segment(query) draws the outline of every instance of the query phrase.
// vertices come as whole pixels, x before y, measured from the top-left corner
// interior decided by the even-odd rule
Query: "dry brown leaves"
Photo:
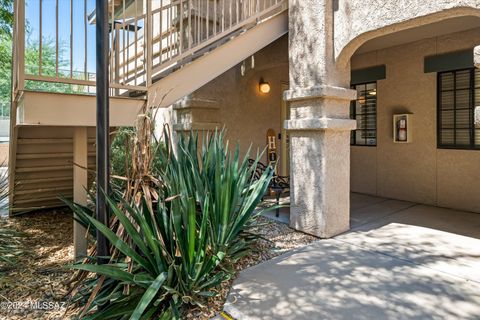
[[[72,262],[73,256],[73,220],[71,212],[67,210],[50,210],[23,215],[15,218],[1,219],[0,223],[2,227],[6,227],[27,234],[22,239],[22,248],[24,252],[18,259],[16,265],[2,273],[0,280],[0,301],[4,303],[0,308],[0,319],[64,319],[64,309],[58,308],[62,306],[68,289],[64,283],[71,276],[71,272],[61,267]],[[38,310],[42,305],[29,305],[31,303],[47,302],[51,305],[44,305],[42,310]]]

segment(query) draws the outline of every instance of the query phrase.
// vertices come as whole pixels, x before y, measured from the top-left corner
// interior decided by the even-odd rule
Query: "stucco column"
[[[290,135],[291,202],[290,215],[290,225],[294,228],[324,238],[332,237],[349,229],[350,199],[350,130],[355,128],[356,122],[349,119],[349,105],[356,95],[355,91],[349,89],[350,73],[349,66],[341,69],[335,65],[333,51],[333,14],[332,1],[324,0],[289,0],[289,30],[290,90],[285,93],[285,98],[289,103],[291,118],[284,124]]]
[[[87,127],[75,127],[74,131],[73,142],[74,145],[73,150],[74,171],[73,175],[74,179],[74,202],[83,205],[87,205],[87,193],[86,189],[88,184],[88,173],[86,169],[88,165],[88,144]],[[74,237],[74,254],[75,260],[87,255],[87,246],[86,229],[80,224],[74,220],[74,225],[73,229]]]

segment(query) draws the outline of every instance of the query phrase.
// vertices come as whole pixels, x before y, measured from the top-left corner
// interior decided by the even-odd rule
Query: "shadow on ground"
[[[238,319],[442,319],[477,319],[480,312],[480,215],[476,214],[418,205],[405,202],[352,194],[352,230],[333,239],[323,240],[244,271],[235,282],[224,309]]]

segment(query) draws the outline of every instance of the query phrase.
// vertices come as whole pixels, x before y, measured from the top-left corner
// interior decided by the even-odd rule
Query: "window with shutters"
[[[480,72],[472,68],[438,73],[437,88],[438,86],[438,96],[437,111],[438,109],[437,124],[437,144],[439,148],[470,149],[480,149],[480,130],[476,130],[474,124],[474,107],[476,103],[480,103]]]
[[[377,112],[377,87],[376,82],[371,82],[373,83],[357,84],[352,86],[352,89],[357,90],[357,99],[351,102],[351,118],[357,120],[357,129],[351,132],[351,145],[376,146],[377,142],[377,129],[376,124]]]

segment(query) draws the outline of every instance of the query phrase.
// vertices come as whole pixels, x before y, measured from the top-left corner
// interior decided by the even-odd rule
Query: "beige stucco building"
[[[131,124],[140,105],[145,103],[160,109],[158,123],[169,122],[176,134],[191,130],[207,131],[225,127],[230,142],[238,142],[244,151],[252,144],[254,151],[266,148],[269,128],[274,130],[279,174],[291,176],[291,227],[322,237],[330,237],[349,229],[349,191],[480,213],[480,205],[477,194],[480,189],[480,132],[475,129],[474,110],[480,102],[480,74],[474,67],[474,47],[480,43],[480,0],[432,1],[274,0],[207,0],[193,3],[188,1],[162,8],[149,1],[130,1],[126,11],[119,12],[112,1],[112,15],[122,21],[116,32],[127,32],[136,40],[112,49],[111,67],[113,126]],[[94,125],[93,98],[74,95],[50,94],[31,92],[21,82],[26,80],[65,82],[58,74],[52,79],[42,79],[40,74],[30,75],[18,71],[26,67],[19,54],[16,94],[12,111],[11,170],[22,172],[29,143],[50,143],[57,132],[64,132],[68,151],[56,151],[88,164],[88,144],[93,142],[85,129]],[[80,193],[86,177],[72,173],[66,185]],[[26,17],[21,9],[25,1],[17,0],[17,22]],[[70,112],[60,114],[54,108],[61,110],[67,98]],[[22,26],[17,24],[17,38],[22,44]],[[269,84],[269,93],[260,92],[260,84]],[[86,80],[66,82],[86,86],[91,84]],[[81,114],[74,102],[84,98]],[[73,150],[75,136],[83,142]],[[122,14],[133,18],[127,22],[121,20]],[[143,16],[142,32],[136,27]],[[35,176],[37,183],[49,176]],[[38,136],[46,140],[30,141]],[[17,54],[26,48],[19,45]],[[18,147],[18,141],[28,146]]]

